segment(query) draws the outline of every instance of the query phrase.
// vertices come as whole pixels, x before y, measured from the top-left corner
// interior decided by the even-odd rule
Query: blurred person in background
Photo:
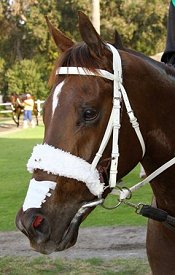
[[[35,126],[35,124],[32,118],[32,114],[34,106],[34,101],[31,95],[32,94],[27,93],[26,96],[26,98],[23,103],[24,109],[23,127],[24,128],[28,128],[28,121],[32,128],[36,127]]]

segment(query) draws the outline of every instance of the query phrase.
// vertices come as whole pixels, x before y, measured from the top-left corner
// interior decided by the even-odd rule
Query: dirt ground
[[[17,131],[22,127],[18,128],[15,123],[11,120],[7,119],[5,120],[4,118],[1,122],[0,120],[0,136],[2,136],[7,133],[10,132]]]
[[[65,251],[53,253],[48,257],[56,258],[73,259],[77,259],[100,258],[104,260],[114,259],[119,258],[146,258],[145,240],[146,238],[146,227],[131,227],[116,227],[80,228],[78,240],[75,246]],[[0,257],[9,256],[19,256],[36,257],[42,255],[30,249],[30,245],[28,239],[20,232],[17,231],[13,232],[0,232]]]
[[[146,258],[145,240],[146,240],[146,227],[102,227],[94,228],[80,228],[78,240],[75,246],[65,251],[61,252],[54,253],[49,256],[55,258],[74,259],[79,258],[83,259],[94,258],[101,258],[105,260],[109,259],[120,258]],[[30,249],[30,245],[28,239],[20,232],[16,231],[14,232],[0,232],[0,257],[9,256],[21,256],[36,257],[42,255]],[[18,129],[13,122],[8,123],[0,123],[0,137],[8,132],[18,131]]]

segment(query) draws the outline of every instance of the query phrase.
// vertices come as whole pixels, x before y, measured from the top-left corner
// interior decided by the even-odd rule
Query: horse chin
[[[30,246],[32,247],[34,251],[39,252],[39,253],[48,255],[56,251],[56,245],[53,241],[49,241],[45,243],[37,243],[31,240],[30,242]]]
[[[71,223],[68,228],[63,235],[63,236],[60,242],[58,244],[57,242],[50,239],[48,241],[44,242],[34,241],[30,240],[30,244],[31,246],[34,250],[43,254],[50,254],[57,251],[62,251],[67,249],[71,247],[75,244],[77,240],[80,223],[80,222],[77,221],[77,223]]]
[[[45,243],[39,243],[41,244],[33,243],[31,240],[30,244],[34,251],[39,252],[39,253],[48,255],[54,252],[57,252],[65,250],[71,247],[75,244],[77,240],[78,232],[75,234],[77,234],[76,238],[70,239],[69,241],[64,239],[58,244],[51,240]]]

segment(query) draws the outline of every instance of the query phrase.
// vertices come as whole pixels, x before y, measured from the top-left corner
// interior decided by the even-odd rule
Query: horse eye
[[[90,121],[94,120],[97,116],[98,114],[96,110],[91,108],[92,109],[88,109],[84,110],[83,116],[85,121]]]

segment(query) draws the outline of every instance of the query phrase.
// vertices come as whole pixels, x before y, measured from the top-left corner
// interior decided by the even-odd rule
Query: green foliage
[[[59,28],[73,39],[76,41],[79,41],[80,39],[80,35],[78,31],[78,11],[80,10],[84,12],[89,16],[91,16],[92,5],[92,1],[90,0],[66,0],[57,0],[57,9],[61,11],[60,12],[61,19],[59,22]]]
[[[45,0],[41,1],[37,0],[14,0],[11,6],[8,0],[2,0],[0,3],[0,90],[5,94],[11,92],[12,87],[14,90],[14,83],[11,88],[12,82],[8,83],[9,77],[9,71],[12,76],[11,70],[15,68],[13,76],[13,82],[18,82],[18,77],[22,77],[18,70],[20,62],[24,60],[33,60],[37,65],[37,75],[34,79],[41,82],[39,86],[38,82],[34,89],[32,83],[30,87],[39,98],[47,95],[48,90],[47,85],[47,81],[57,55],[57,49],[49,34],[44,16],[47,15],[53,24],[75,40],[81,40],[78,28],[77,10],[81,10],[91,17],[92,7],[92,0]],[[148,55],[152,55],[156,53],[164,50],[165,45],[168,8],[169,0],[155,0],[151,1],[145,0],[104,0],[100,2],[101,8],[101,33],[103,38],[108,41],[114,41],[114,31],[118,30],[122,37],[125,46],[142,52]],[[18,89],[15,86],[15,90],[26,89],[25,84],[20,83]],[[1,59],[5,63],[1,67]],[[4,78],[5,74],[8,77]]]
[[[8,84],[8,91],[10,92],[14,92],[18,94],[26,93],[30,93],[36,97],[37,98],[44,98],[44,97],[47,92],[47,90],[42,79],[41,73],[38,66],[35,62],[34,60],[29,60],[25,59],[15,63],[13,67],[6,72],[6,76]]]
[[[5,64],[5,60],[4,59],[0,57],[0,93],[2,91],[4,87],[3,86],[4,73],[5,69],[4,71]]]
[[[113,32],[110,31],[115,29],[121,34],[123,39],[124,45],[128,47],[142,52],[146,54],[151,55],[164,50],[167,28],[166,30],[167,13],[167,9],[169,2],[168,0],[155,0],[151,1],[145,0],[131,0],[125,1],[121,0],[115,1],[103,0],[105,1],[101,1],[101,8],[104,12],[102,14],[101,23],[102,33],[108,40],[113,38]]]
[[[55,60],[55,56],[56,48],[53,42],[50,38],[46,23],[44,16],[47,14],[56,25],[59,20],[59,14],[56,9],[56,4],[54,0],[50,1],[44,0],[40,5],[37,0],[26,0],[22,1],[18,0],[13,1],[13,5],[9,6],[8,1],[4,0],[0,5],[0,9],[3,15],[2,20],[3,25],[0,25],[0,51],[5,61],[5,65],[3,73],[6,77],[3,82],[2,88],[4,94],[14,91],[18,93],[22,93],[29,89],[38,98],[42,98],[47,96],[48,90],[47,83],[50,71],[53,65],[53,61]],[[1,16],[0,21],[1,23]]]

